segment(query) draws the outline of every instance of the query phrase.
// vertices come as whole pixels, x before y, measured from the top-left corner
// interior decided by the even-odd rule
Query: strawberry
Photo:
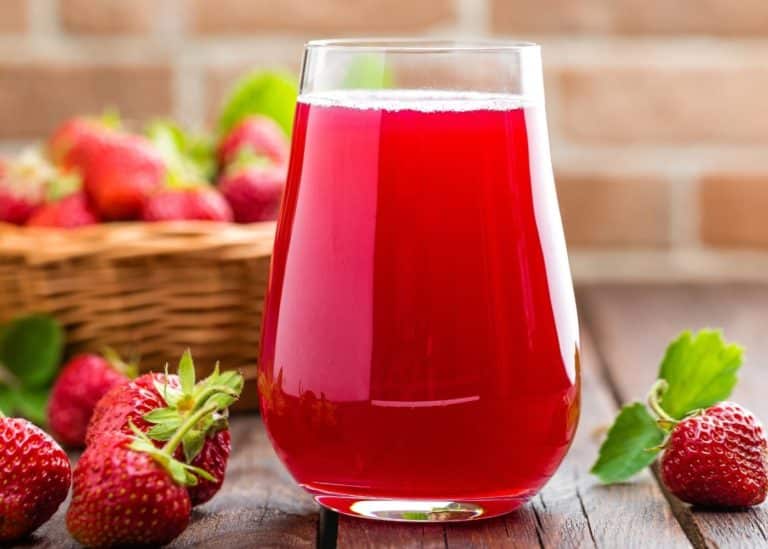
[[[190,520],[191,503],[186,488],[189,472],[165,452],[142,440],[122,433],[112,433],[99,439],[83,453],[75,468],[73,479],[73,497],[66,518],[67,527],[72,536],[83,545],[91,547],[134,546],[160,546],[169,543],[185,530]]]
[[[220,430],[214,430],[207,434],[205,443],[197,456],[191,461],[191,465],[201,468],[211,475],[212,479],[201,479],[196,485],[187,487],[193,507],[206,503],[216,495],[223,484],[231,448],[231,436],[228,428],[220,428]]]
[[[179,363],[179,376],[163,374],[146,374],[126,385],[113,389],[97,404],[86,438],[87,444],[91,445],[103,435],[113,432],[130,433],[132,424],[140,431],[145,432],[158,444],[168,439],[174,428],[213,394],[225,392],[233,401],[242,390],[243,378],[235,372],[219,373],[217,366],[209,378],[194,384],[194,364],[188,350]],[[217,493],[223,482],[231,446],[225,410],[208,416],[186,435],[175,457],[209,472],[211,477],[189,488],[193,506],[207,501]]]
[[[192,503],[189,488],[196,486],[201,479],[215,483],[216,479],[203,469],[180,461],[175,457],[181,446],[188,462],[191,445],[199,455],[204,443],[206,428],[217,423],[217,416],[237,398],[229,384],[194,385],[194,366],[188,351],[182,359],[179,380],[183,389],[177,391],[168,385],[156,387],[173,406],[156,409],[145,416],[158,436],[153,440],[130,421],[129,426],[134,435],[117,432],[101,433],[86,450],[75,468],[73,498],[67,516],[67,526],[71,534],[81,543],[88,546],[106,546],[163,545],[175,539],[188,525]],[[236,381],[237,374],[218,374],[217,370],[211,379]],[[167,441],[160,447],[156,444],[160,438]],[[238,386],[243,386],[241,377]]]
[[[233,167],[219,179],[218,185],[220,190],[231,206],[234,213],[235,221],[239,223],[249,223],[276,219],[286,180],[286,171],[285,167],[257,163],[241,167]]]
[[[122,432],[129,435],[132,431],[129,426],[131,422],[142,431],[148,431],[153,425],[143,420],[144,415],[158,408],[164,408],[167,404],[157,388],[167,385],[175,389],[180,386],[178,376],[155,373],[149,373],[138,377],[130,383],[116,386],[111,389],[97,402],[86,432],[85,442],[88,447],[101,435],[113,432]]]
[[[46,227],[67,228],[74,228],[97,224],[99,219],[89,203],[84,193],[79,192],[70,195],[60,200],[46,204],[38,209],[27,221],[28,226]]]
[[[768,443],[761,423],[751,412],[732,402],[723,402],[685,419],[675,425],[665,445],[665,450],[661,460],[662,481],[674,495],[688,503],[711,507],[743,507],[756,505],[764,501],[768,492]]]
[[[221,141],[218,148],[218,155],[219,165],[223,169],[236,160],[241,153],[246,151],[253,155],[266,158],[272,163],[280,166],[287,164],[289,155],[289,144],[285,135],[280,127],[272,119],[259,115],[252,115],[245,118],[234,127]]]
[[[112,120],[99,119],[92,117],[74,117],[61,124],[54,132],[48,142],[47,148],[49,157],[54,164],[65,171],[76,171],[82,174],[88,171],[92,159],[98,156],[106,141],[117,134],[116,122]]]
[[[48,184],[56,175],[56,171],[41,155],[36,149],[27,149],[18,158],[5,162],[0,177],[0,221],[19,225],[23,225],[44,202]]]
[[[84,446],[87,427],[98,401],[111,389],[116,386],[126,384],[135,376],[136,365],[123,363],[113,351],[106,351],[105,356],[94,354],[84,354],[76,356],[65,364],[53,387],[48,406],[48,423],[54,436],[63,444],[75,448]]]
[[[165,179],[165,165],[159,153],[148,140],[141,136],[126,134],[116,134],[104,142],[99,150],[99,154],[90,160],[87,170],[83,172],[84,187],[98,214],[106,220],[135,220],[140,218],[143,206],[149,196],[161,187]]]
[[[66,454],[48,434],[24,419],[7,418],[0,414],[0,542],[7,542],[19,539],[31,533],[49,519],[68,495],[71,479],[70,463]]]
[[[194,220],[229,222],[233,221],[233,213],[228,203],[216,189],[204,186],[181,189],[166,189],[153,194],[144,205],[142,213],[142,220],[149,221]]]

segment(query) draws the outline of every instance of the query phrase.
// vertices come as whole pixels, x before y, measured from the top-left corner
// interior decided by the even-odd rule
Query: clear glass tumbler
[[[273,445],[295,480],[323,505],[343,513],[386,520],[417,521],[468,520],[511,512],[536,493],[555,471],[569,448],[579,417],[578,321],[550,160],[539,46],[529,43],[402,40],[341,40],[311,42],[306,46],[287,188],[280,215],[264,321],[259,386],[263,417]]]

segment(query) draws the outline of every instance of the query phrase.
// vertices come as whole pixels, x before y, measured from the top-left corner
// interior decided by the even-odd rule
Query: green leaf
[[[167,423],[155,425],[146,433],[151,439],[161,441],[167,441],[171,439],[181,424],[181,422],[174,424],[169,424]]]
[[[0,385],[0,412],[8,416],[12,414],[14,410],[14,396],[12,390],[8,387],[4,385]]]
[[[743,350],[740,346],[724,341],[721,332],[712,330],[702,330],[693,336],[690,331],[683,332],[667,349],[660,368],[659,378],[664,379],[669,383],[661,404],[664,410],[673,417],[679,419],[697,409],[706,408],[729,397],[737,381],[737,374],[742,362]]]
[[[170,408],[159,408],[149,412],[142,417],[147,422],[155,424],[176,421],[180,423],[182,421],[178,410]]]
[[[262,71],[254,71],[244,76],[236,83],[222,107],[218,124],[218,128],[221,135],[225,135],[245,117],[255,114],[261,114],[271,118],[279,124],[287,135],[291,135],[296,100],[298,93],[298,89],[293,78],[280,72]]]
[[[206,439],[205,432],[195,429],[191,429],[184,437],[182,441],[183,449],[185,457],[187,463],[191,463],[197,456],[203,448]]]
[[[191,133],[186,131],[173,121],[160,119],[152,122],[145,132],[165,161],[168,171],[168,181],[171,186],[178,187],[186,187],[199,185],[213,178],[216,168],[215,148],[213,139],[209,135]]]
[[[356,57],[349,65],[342,85],[346,89],[352,88],[357,89],[384,89],[391,88],[394,82],[394,78],[390,67],[386,65],[385,58],[382,54],[369,54]]]
[[[181,384],[182,392],[187,395],[192,394],[195,388],[195,369],[190,350],[188,349],[183,353],[178,366],[178,374]]]
[[[19,414],[38,425],[45,425],[47,421],[47,408],[49,393],[49,389],[45,388],[40,389],[22,388],[13,393],[14,408]]]
[[[623,407],[609,431],[606,439],[601,446],[598,459],[591,470],[603,483],[614,483],[626,480],[653,462],[659,451],[657,447],[662,443],[665,437],[665,433],[651,416],[643,404],[639,403],[634,403]]]
[[[23,386],[34,388],[44,387],[52,381],[57,372],[62,352],[63,336],[61,328],[56,320],[49,316],[40,314],[19,318],[11,322],[3,332],[3,336],[0,342],[0,362]]]

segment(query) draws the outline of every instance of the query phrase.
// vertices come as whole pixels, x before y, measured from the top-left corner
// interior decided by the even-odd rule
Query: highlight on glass
[[[463,521],[512,512],[534,495],[554,473],[573,440],[579,413],[579,335],[574,296],[551,166],[539,45],[501,41],[467,42],[380,39],[313,41],[306,46],[287,188],[280,215],[264,321],[259,384],[262,414],[275,450],[297,482],[321,504],[344,514],[396,521]]]

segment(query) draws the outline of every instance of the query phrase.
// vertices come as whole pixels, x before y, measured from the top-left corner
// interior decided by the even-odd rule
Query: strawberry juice
[[[508,95],[390,90],[379,92],[329,92],[302,96],[298,102],[289,179],[280,217],[264,323],[259,385],[263,417],[277,453],[297,481],[325,505],[343,512],[385,518],[439,520],[444,509],[458,509],[464,518],[496,515],[516,508],[538,491],[560,464],[573,438],[579,413],[578,328],[572,287],[553,181],[543,107]],[[415,501],[411,511],[397,515],[403,504],[397,500]]]

